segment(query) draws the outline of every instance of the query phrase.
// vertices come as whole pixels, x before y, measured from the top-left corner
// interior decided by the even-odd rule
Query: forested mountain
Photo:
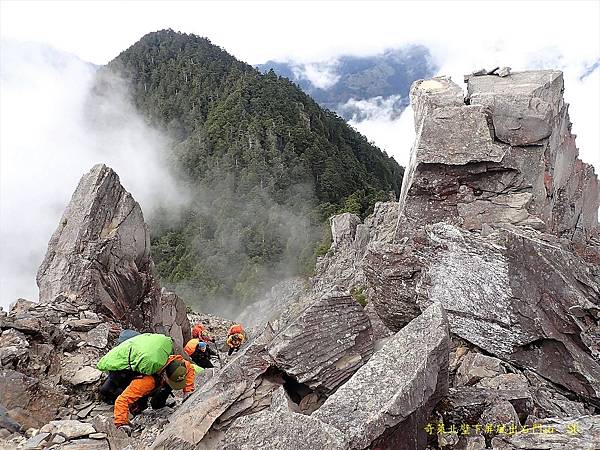
[[[388,50],[381,54],[368,56],[343,55],[332,61],[311,63],[299,63],[292,61],[268,61],[257,66],[264,74],[270,70],[295,82],[316,101],[322,106],[335,111],[345,119],[359,121],[367,118],[369,112],[362,108],[360,102],[367,101],[374,105],[384,106],[391,109],[391,118],[398,116],[409,103],[408,94],[412,81],[429,77],[435,73],[436,67],[431,61],[429,50],[423,45],[412,45]]]
[[[235,58],[206,39],[193,35],[164,30],[145,36],[99,71],[96,93],[109,88],[108,75],[116,73],[128,83],[133,103],[153,125],[165,131],[172,141],[172,159],[183,182],[189,186],[193,200],[177,218],[167,210],[152,217],[152,252],[162,281],[174,288],[188,301],[207,310],[223,309],[223,304],[234,305],[251,301],[277,280],[289,275],[310,273],[318,246],[327,247],[323,239],[324,224],[330,214],[347,209],[365,216],[376,200],[388,198],[390,192],[399,193],[403,170],[395,161],[369,142],[334,113],[323,109],[293,83],[271,71],[265,74]]]

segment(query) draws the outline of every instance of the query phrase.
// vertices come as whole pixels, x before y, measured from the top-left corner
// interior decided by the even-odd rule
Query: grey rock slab
[[[225,448],[232,448],[249,450],[260,449],[286,450],[291,449],[306,450],[339,449],[347,448],[345,444],[346,439],[343,433],[334,427],[310,416],[282,410],[278,411],[266,410],[259,413],[242,417],[236,420],[227,431],[223,444]]]
[[[489,388],[501,390],[527,390],[531,388],[526,377],[522,374],[510,373],[501,374],[491,378],[485,378],[475,384],[476,387]]]
[[[64,436],[68,439],[72,439],[85,436],[96,432],[94,426],[89,423],[83,422],[76,420],[54,420],[43,426],[40,431],[54,434],[58,433]]]
[[[75,385],[84,384],[94,383],[100,379],[102,375],[101,371],[93,367],[89,366],[84,366],[75,373],[71,379],[71,384]]]
[[[488,122],[485,108],[478,106],[468,106],[464,106],[439,108],[424,117],[420,132],[416,139],[414,152],[417,164],[431,164],[464,165],[468,163],[485,161],[494,162],[501,162],[506,152],[506,147],[498,144],[494,141]],[[465,134],[469,135],[469,139],[465,139]]]
[[[58,446],[57,449],[64,450],[110,450],[109,442],[107,440],[85,439],[77,439],[79,440],[69,441]]]
[[[448,77],[437,77],[427,80],[418,80],[413,83],[410,90],[410,98],[414,113],[415,132],[419,130],[422,121],[425,116],[438,108],[449,106],[459,106],[464,105],[464,94],[462,88],[455,83]]]
[[[63,436],[56,434],[52,439],[51,443],[54,444],[60,444],[65,442],[66,440]]]
[[[29,439],[25,444],[24,449],[35,449],[42,448],[45,443],[50,436],[50,433],[42,432],[41,432]]]
[[[343,213],[330,218],[330,225],[332,233],[332,246],[336,247],[344,241],[352,242],[356,235],[356,228],[361,222],[360,218],[354,214],[348,213]]]
[[[101,324],[96,327],[90,330],[87,334],[85,338],[85,342],[89,345],[101,349],[105,349],[108,343],[109,329],[108,324]]]
[[[369,359],[373,352],[373,337],[370,322],[362,307],[346,292],[338,290],[332,290],[310,306],[290,325],[277,334],[269,344],[266,349],[278,368],[284,371],[300,383],[305,384],[314,389],[327,393],[332,392]]]
[[[79,419],[85,419],[90,413],[94,408],[94,406],[93,404],[78,411],[77,414],[76,414]]]
[[[311,416],[335,427],[344,433],[349,441],[349,448],[357,449],[365,448],[420,409],[437,392],[447,391],[447,376],[449,341],[446,315],[441,305],[434,305],[391,338],[388,346],[380,350],[343,385]]]
[[[10,365],[11,362],[15,360],[19,360],[27,354],[30,346],[28,341],[26,335],[17,330],[11,328],[3,331],[0,335],[0,365]]]
[[[491,357],[479,353],[469,352],[464,358],[457,371],[455,381],[456,385],[472,385],[485,378],[491,378],[504,373],[505,371],[499,359]]]

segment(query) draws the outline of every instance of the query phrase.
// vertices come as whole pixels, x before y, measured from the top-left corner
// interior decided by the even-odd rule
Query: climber
[[[211,342],[214,343],[215,339],[211,337],[208,333],[206,329],[202,324],[198,323],[192,328],[192,338],[194,338],[198,339],[207,343],[207,344]]]
[[[237,352],[241,346],[246,340],[246,334],[241,325],[239,324],[233,324],[229,329],[226,341],[226,343],[229,348],[228,353],[229,357],[233,352]]]
[[[97,369],[108,372],[108,376],[100,390],[100,397],[108,403],[114,403],[114,424],[119,428],[123,428],[127,434],[131,434],[131,428],[129,424],[129,413],[137,415],[147,408],[149,400],[153,409],[158,409],[166,406],[167,400],[173,390],[183,389],[184,394],[189,394],[194,391],[195,370],[193,365],[182,356],[174,351],[176,347],[171,337],[159,334],[147,333],[129,338],[109,351],[97,364]]]
[[[210,356],[217,356],[218,358],[218,353],[214,350],[205,342],[198,339],[191,339],[184,348],[185,351],[190,357],[194,363],[203,368],[213,368],[214,366],[210,360]]]

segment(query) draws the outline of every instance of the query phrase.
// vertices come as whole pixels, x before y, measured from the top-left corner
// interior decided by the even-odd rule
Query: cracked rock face
[[[427,307],[432,302],[440,302],[448,313],[451,330],[454,334],[498,357],[522,367],[530,368],[551,381],[597,404],[600,397],[600,367],[596,337],[598,330],[597,322],[600,311],[600,273],[597,265],[588,263],[563,247],[556,237],[531,231],[526,233],[514,228],[496,230],[485,238],[447,224],[438,224],[424,228],[405,245],[391,245],[366,255],[369,262],[368,277],[374,293],[372,301],[377,312],[387,326],[395,330],[407,322],[406,312]]]
[[[124,325],[141,330],[155,330],[173,334],[174,338],[182,343],[189,338],[189,323],[185,314],[185,305],[175,294],[161,293],[159,285],[153,274],[153,263],[150,253],[150,237],[140,206],[120,183],[118,175],[107,166],[98,164],[81,179],[49,243],[47,253],[38,271],[37,280],[40,291],[40,303],[53,302],[59,295],[71,298],[88,305],[89,309],[109,315]]]
[[[223,369],[207,381],[173,416],[171,422],[153,444],[156,449],[219,448],[215,442],[239,439],[229,435],[232,424],[238,418],[255,414],[269,407],[275,392],[283,385],[294,396],[295,409],[302,410],[307,403],[319,403],[320,397],[331,394],[368,360],[373,352],[373,338],[369,320],[362,308],[350,297],[342,292],[333,290],[303,310],[283,327],[275,331],[268,325],[260,335],[231,359]],[[285,417],[277,416],[277,423],[292,425]],[[313,421],[301,419],[300,427],[307,427]]]
[[[508,76],[478,76],[469,78],[467,104],[463,102],[461,89],[448,79],[440,78],[416,82],[411,89],[417,135],[404,180],[400,203],[400,218],[396,236],[398,243],[422,225],[444,221],[472,230],[481,230],[485,224],[511,224],[531,227],[583,242],[593,235],[598,224],[597,211],[600,204],[600,188],[592,167],[579,161],[566,106],[562,98],[563,80],[561,72],[551,70],[512,73]]]
[[[383,448],[424,448],[422,428],[427,417],[439,399],[448,392],[448,373],[449,335],[446,315],[440,304],[432,306],[389,340],[388,345],[381,349],[311,416],[341,430],[348,439],[348,449],[362,449],[374,444]]]

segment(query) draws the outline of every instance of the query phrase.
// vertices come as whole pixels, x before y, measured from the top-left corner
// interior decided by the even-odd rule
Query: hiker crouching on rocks
[[[193,362],[202,368],[213,368],[214,366],[210,360],[211,356],[217,356],[218,358],[218,353],[209,347],[207,343],[198,339],[191,339],[184,348],[184,350],[190,357]]]
[[[129,412],[136,416],[148,407],[148,400],[153,409],[158,409],[166,406],[167,399],[173,390],[183,389],[184,394],[194,392],[195,369],[191,363],[178,354],[174,354],[174,343],[170,337],[159,334],[146,333],[128,339],[109,351],[97,364],[97,368],[108,373],[108,377],[100,389],[101,398],[109,403],[114,403],[114,423],[117,428],[123,428],[127,434],[131,434],[131,429],[129,423]]]
[[[228,356],[231,356],[232,353],[238,351],[243,343],[246,341],[246,334],[243,328],[240,324],[234,324],[229,328],[228,335],[226,341],[227,347],[229,347],[228,352]]]

